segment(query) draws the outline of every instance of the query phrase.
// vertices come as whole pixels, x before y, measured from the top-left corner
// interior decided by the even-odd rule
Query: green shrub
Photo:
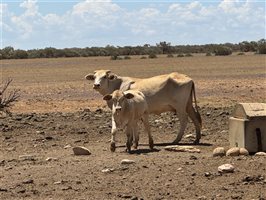
[[[209,52],[205,54],[207,55],[205,56],[211,56],[213,55]]]
[[[170,58],[174,57],[173,54],[168,54],[167,57]]]
[[[184,55],[182,54],[178,54],[177,57],[184,57]]]
[[[261,43],[260,45],[259,43],[258,49],[258,53],[261,54],[266,54],[266,43]]]
[[[154,53],[150,53],[149,56],[149,58],[154,59],[152,58],[157,58],[157,55]]]
[[[225,56],[233,54],[232,53],[232,49],[226,46],[218,46],[214,51],[215,55],[218,56]]]
[[[143,56],[139,59],[147,59],[147,57],[145,56]]]
[[[124,56],[124,59],[131,59],[131,57],[129,56]]]
[[[185,54],[185,57],[192,57],[193,55],[189,53]]]
[[[122,60],[122,57],[121,57],[117,55],[113,55],[113,57],[112,55],[110,59],[113,60]]]
[[[240,52],[236,55],[245,55],[245,53],[244,52]]]

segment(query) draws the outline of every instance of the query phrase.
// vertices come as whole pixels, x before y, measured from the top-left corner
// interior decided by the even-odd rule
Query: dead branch
[[[19,90],[15,89],[11,91],[8,94],[6,91],[12,81],[11,77],[10,79],[9,77],[6,82],[0,87],[0,111],[6,112],[6,113],[10,114],[9,110],[8,110],[13,104],[13,103],[17,101],[20,96]]]

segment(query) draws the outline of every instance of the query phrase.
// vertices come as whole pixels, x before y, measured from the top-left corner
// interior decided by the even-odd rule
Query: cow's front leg
[[[133,127],[133,138],[134,142],[133,140],[134,145],[133,143],[133,148],[136,149],[138,148],[139,140],[139,138],[138,125],[136,120]]]
[[[115,142],[115,138],[117,130],[117,127],[114,119],[112,115],[112,125],[111,136],[111,140],[110,149],[113,153],[115,151],[116,147]]]
[[[127,150],[130,154],[131,151],[131,147],[133,142],[133,129],[134,129],[132,125],[127,125],[126,131],[127,139],[127,140],[126,144]]]

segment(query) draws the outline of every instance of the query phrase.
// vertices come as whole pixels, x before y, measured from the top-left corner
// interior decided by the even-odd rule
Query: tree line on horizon
[[[170,55],[175,54],[207,53],[205,55],[223,55],[223,56],[232,54],[232,52],[254,52],[260,54],[266,54],[266,39],[260,39],[262,40],[247,42],[249,41],[244,41],[237,44],[228,43],[222,44],[216,44],[194,45],[178,45],[172,46],[170,42],[160,42],[154,46],[147,44],[140,46],[123,46],[125,47],[107,45],[106,47],[97,47],[75,48],[68,48],[60,49],[49,47],[42,49],[33,49],[29,50],[15,49],[10,46],[0,49],[0,60],[5,59],[17,59],[40,58],[49,58],[72,57],[80,57],[103,56],[108,56],[115,57],[119,56],[144,55],[149,55],[166,54]]]

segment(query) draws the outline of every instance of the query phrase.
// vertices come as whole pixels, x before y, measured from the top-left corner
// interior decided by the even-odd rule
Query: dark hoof
[[[200,142],[199,138],[198,140],[197,138],[193,143],[194,145],[198,145]]]
[[[115,152],[116,147],[115,144],[116,143],[111,143],[110,148],[111,152]]]
[[[154,144],[153,140],[150,140],[149,142],[149,146],[152,151],[154,148]]]

